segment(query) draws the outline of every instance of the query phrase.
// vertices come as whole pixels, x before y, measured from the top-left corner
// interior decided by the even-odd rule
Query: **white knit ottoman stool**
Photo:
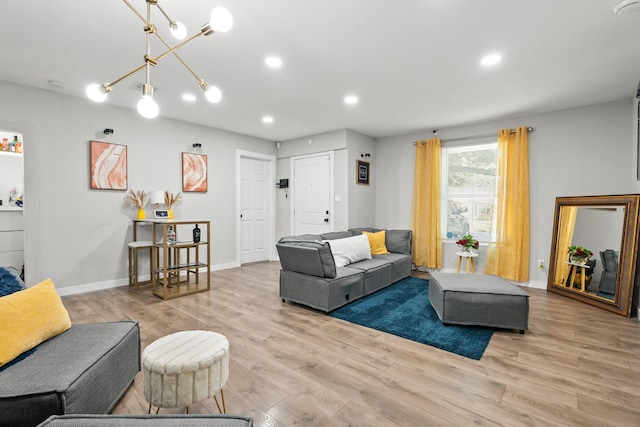
[[[150,402],[149,413],[152,405],[161,408],[172,408],[185,406],[188,414],[190,405],[213,397],[220,413],[227,413],[222,390],[228,380],[229,370],[229,342],[225,336],[216,332],[195,330],[177,332],[158,339],[147,346],[142,354],[142,360],[144,380],[144,396]],[[221,408],[215,395],[219,390],[221,394],[222,404]]]

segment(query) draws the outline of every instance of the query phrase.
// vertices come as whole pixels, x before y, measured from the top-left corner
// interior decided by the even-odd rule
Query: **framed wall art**
[[[182,190],[185,192],[208,192],[207,161],[207,155],[202,154],[182,152]]]
[[[127,146],[97,141],[90,141],[90,188],[95,189],[118,190],[127,190],[128,186],[127,157]]]
[[[359,184],[369,185],[370,163],[359,160],[355,162],[357,163],[356,178],[356,183]]]

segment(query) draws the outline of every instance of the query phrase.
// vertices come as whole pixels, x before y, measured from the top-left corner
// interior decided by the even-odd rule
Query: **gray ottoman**
[[[429,280],[429,296],[430,302],[441,321],[446,324],[475,325],[509,329],[518,329],[522,335],[528,328],[529,294],[517,286],[497,276],[489,275],[464,275],[453,273],[443,273],[433,272]]]

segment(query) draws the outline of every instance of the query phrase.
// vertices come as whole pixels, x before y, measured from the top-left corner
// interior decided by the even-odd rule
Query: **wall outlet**
[[[544,270],[545,266],[545,264],[544,259],[539,259],[538,262],[538,268],[542,270]]]

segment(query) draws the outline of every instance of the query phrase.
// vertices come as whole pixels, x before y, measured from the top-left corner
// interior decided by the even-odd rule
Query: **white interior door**
[[[331,198],[332,191],[331,166],[331,157],[329,153],[316,156],[294,159],[293,172],[294,234],[322,234],[332,230],[331,211],[332,207]]]
[[[247,158],[241,158],[240,182],[241,188],[240,202],[241,216],[240,220],[241,226],[241,263],[263,261],[268,259],[268,254],[266,247],[268,241],[269,221],[269,214],[270,210],[268,189],[269,167],[269,161]]]

